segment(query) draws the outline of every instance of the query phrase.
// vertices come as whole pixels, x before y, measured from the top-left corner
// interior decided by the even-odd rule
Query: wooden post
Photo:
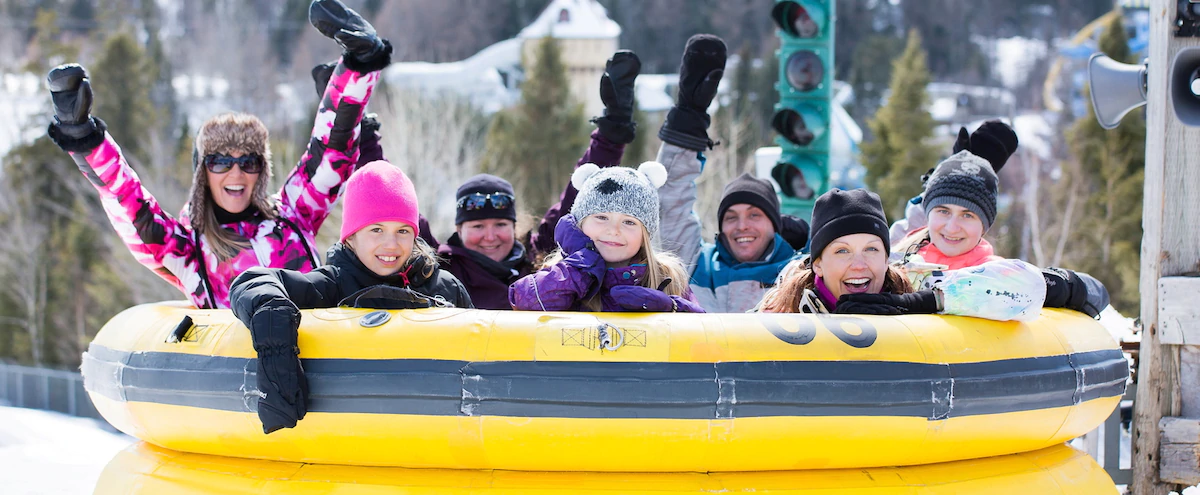
[[[1165,495],[1175,483],[1185,480],[1176,472],[1159,473],[1165,446],[1173,460],[1182,460],[1187,449],[1184,435],[1172,435],[1164,445],[1160,424],[1164,419],[1179,416],[1183,410],[1196,411],[1196,391],[1180,389],[1180,369],[1191,369],[1196,364],[1182,361],[1195,359],[1200,353],[1186,352],[1181,356],[1181,346],[1197,344],[1186,342],[1177,315],[1186,314],[1185,298],[1171,296],[1182,286],[1199,287],[1194,280],[1172,279],[1161,285],[1163,277],[1194,274],[1200,271],[1200,202],[1194,198],[1200,187],[1200,128],[1184,126],[1175,116],[1170,97],[1169,73],[1174,56],[1182,48],[1200,46],[1200,38],[1175,38],[1176,0],[1152,0],[1150,12],[1150,31],[1144,209],[1140,277],[1142,337],[1133,429],[1133,494],[1138,495]],[[1186,305],[1196,306],[1197,292],[1192,292],[1187,299]],[[1171,329],[1170,343],[1165,343],[1160,329]]]

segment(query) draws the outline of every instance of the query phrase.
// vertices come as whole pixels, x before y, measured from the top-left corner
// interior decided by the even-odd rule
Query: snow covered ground
[[[135,441],[132,437],[107,431],[95,420],[73,417],[53,412],[0,406],[0,492],[13,495],[74,494],[90,494],[103,468],[115,454]]]

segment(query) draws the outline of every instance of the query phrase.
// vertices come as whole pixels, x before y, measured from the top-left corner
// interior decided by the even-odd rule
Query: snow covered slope
[[[13,495],[42,494],[90,494],[103,468],[114,455],[135,441],[131,436],[105,431],[96,420],[73,417],[53,412],[0,406],[0,492]]]

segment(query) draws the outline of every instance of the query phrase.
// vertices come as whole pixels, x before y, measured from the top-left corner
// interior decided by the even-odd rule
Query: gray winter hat
[[[665,183],[667,176],[665,168],[657,162],[645,162],[636,169],[618,166],[614,167],[602,168],[590,163],[578,167],[572,176],[571,182],[579,191],[571,211],[572,215],[579,221],[592,214],[606,212],[617,212],[635,217],[644,225],[653,238],[657,234],[659,225],[659,198],[657,189]]]
[[[947,204],[961,206],[981,216],[985,233],[995,220],[997,212],[998,178],[990,162],[965,150],[951,156],[939,164],[927,182],[923,202],[923,207],[927,215],[935,207]]]

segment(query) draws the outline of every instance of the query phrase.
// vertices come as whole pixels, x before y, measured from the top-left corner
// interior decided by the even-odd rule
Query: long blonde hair
[[[682,296],[688,288],[690,276],[686,270],[681,259],[673,253],[656,251],[653,247],[651,236],[645,226],[641,224],[642,238],[642,246],[630,261],[631,265],[641,263],[647,266],[646,274],[641,283],[642,287],[657,289],[667,280],[671,281],[661,290],[668,295]],[[581,302],[584,309],[593,312],[598,312],[602,310],[600,294]],[[564,258],[561,249],[557,249],[545,257],[541,267],[545,268],[556,264]]]
[[[805,290],[816,290],[816,277],[810,258],[806,257],[789,263],[779,275],[779,282],[765,294],[758,306],[759,311],[769,313],[793,313],[800,312],[800,305]],[[894,265],[888,264],[881,292],[887,293],[902,294],[913,292],[913,288],[902,270]]]

